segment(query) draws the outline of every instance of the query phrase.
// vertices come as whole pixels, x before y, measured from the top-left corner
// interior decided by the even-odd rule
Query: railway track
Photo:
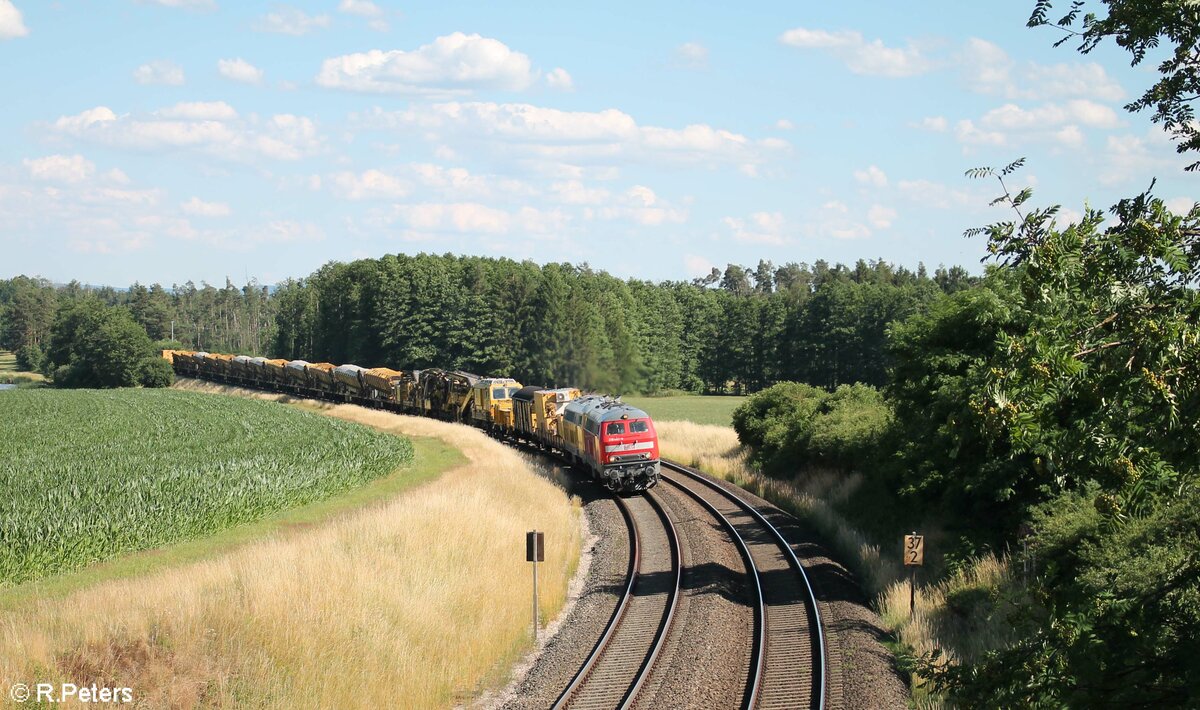
[[[753,506],[696,471],[668,461],[663,461],[662,481],[692,498],[709,511],[731,534],[747,564],[750,578],[750,602],[755,608],[754,638],[744,702],[746,708],[762,709],[811,707],[823,710],[825,703],[825,645],[819,609],[808,577],[785,538]]]
[[[654,496],[648,493],[637,497],[616,498],[629,527],[631,544],[628,580],[622,597],[601,638],[577,674],[555,703],[554,708],[602,709],[630,707],[653,667],[671,626],[679,595],[682,561],[677,533],[666,511]]]

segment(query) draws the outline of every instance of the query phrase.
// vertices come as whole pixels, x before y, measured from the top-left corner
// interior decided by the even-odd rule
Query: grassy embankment
[[[623,397],[624,401],[647,412],[654,420],[675,421],[689,421],[694,423],[729,427],[732,423],[732,412],[748,398],[744,396],[722,396],[674,395],[653,397]]]
[[[341,497],[295,510],[217,547],[182,554],[170,564],[155,564],[89,577],[94,568],[10,589],[0,616],[0,677],[9,683],[34,680],[131,686],[138,701],[150,706],[444,706],[498,681],[528,644],[528,567],[523,561],[523,530],[533,526],[547,531],[547,563],[542,569],[542,611],[548,617],[560,609],[579,551],[578,509],[551,483],[535,475],[519,455],[467,428],[353,408],[314,405],[333,417],[416,438],[417,463]],[[412,487],[393,479],[427,480],[447,465],[462,459],[433,486]],[[212,397],[297,414],[290,408]],[[57,580],[81,577],[76,583],[56,584]]]
[[[713,411],[687,421],[656,420],[662,456],[691,465],[736,484],[772,502],[813,526],[832,545],[843,562],[852,568],[880,616],[899,641],[893,646],[899,653],[920,655],[940,647],[947,658],[974,659],[988,649],[1004,645],[1007,635],[989,593],[1008,572],[1007,562],[988,554],[935,584],[919,585],[915,613],[910,619],[908,582],[899,557],[899,541],[893,555],[865,530],[865,523],[854,524],[847,510],[863,504],[863,475],[805,474],[786,481],[766,476],[753,469],[732,427],[697,423],[724,415]],[[940,701],[923,691],[919,677],[914,684],[914,705],[923,708],[940,707]],[[684,405],[675,411],[688,411]]]
[[[16,363],[16,357],[14,353],[7,351],[0,351],[0,384],[16,384],[24,386],[35,385],[45,382],[45,377],[39,373],[19,370]]]

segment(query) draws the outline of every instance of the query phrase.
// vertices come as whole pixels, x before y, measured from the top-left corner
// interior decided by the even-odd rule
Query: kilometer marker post
[[[924,535],[918,535],[914,530],[911,534],[904,536],[903,553],[904,565],[910,568],[910,620],[915,613],[915,575],[917,566],[923,566],[924,548]]]

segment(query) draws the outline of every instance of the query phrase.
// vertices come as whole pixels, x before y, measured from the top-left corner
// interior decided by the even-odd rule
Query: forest
[[[789,379],[827,388],[858,382],[880,386],[887,378],[886,330],[889,323],[926,310],[937,297],[969,288],[976,279],[961,267],[910,270],[881,261],[858,261],[855,266],[759,262],[755,268],[732,265],[691,282],[624,281],[584,265],[545,264],[479,257],[398,254],[346,263],[331,262],[310,276],[270,288],[252,283],[238,289],[229,280],[221,290],[205,283],[170,287],[133,285],[128,289],[88,288],[75,283],[62,286],[23,276],[0,282],[0,348],[15,351],[25,370],[44,367],[56,314],[83,298],[126,309],[152,340],[192,349],[399,368],[444,367],[547,385],[570,385],[622,394],[673,391],[746,393]]]

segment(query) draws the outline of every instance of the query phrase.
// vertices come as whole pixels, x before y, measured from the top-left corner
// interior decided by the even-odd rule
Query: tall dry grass
[[[789,481],[768,477],[754,470],[733,428],[672,421],[655,421],[662,456],[699,468],[763,497],[812,525],[832,546],[842,561],[855,572],[884,623],[908,653],[920,656],[940,647],[947,662],[976,659],[988,650],[1003,647],[1010,639],[1010,630],[995,605],[996,590],[1008,580],[1009,560],[988,554],[968,564],[945,580],[932,584],[918,584],[915,612],[910,618],[909,583],[895,545],[895,554],[887,553],[838,513],[835,506],[847,500],[861,482],[861,475],[810,472]],[[923,690],[923,678],[913,677],[914,703],[919,708],[941,708],[942,701]]]
[[[766,476],[754,470],[749,463],[749,456],[739,442],[735,431],[730,427],[696,424],[688,422],[665,421],[654,423],[660,438],[661,456],[690,465],[731,482],[772,502],[815,527],[837,551],[843,562],[854,570],[870,595],[879,595],[900,575],[899,560],[882,555],[879,547],[837,513],[834,506],[852,493],[862,479],[856,474],[850,476],[816,473],[788,481]]]
[[[291,530],[210,560],[131,579],[104,583],[60,598],[30,601],[0,616],[0,677],[5,683],[41,681],[133,687],[135,698],[149,707],[445,707],[499,682],[530,641],[530,568],[524,561],[524,532],[532,527],[546,532],[546,563],[540,567],[541,613],[548,619],[561,607],[580,549],[579,506],[514,451],[469,428],[347,406],[318,405],[333,416],[401,434],[438,437],[462,451],[469,463],[397,498],[305,529]],[[191,389],[233,391],[198,385]]]

